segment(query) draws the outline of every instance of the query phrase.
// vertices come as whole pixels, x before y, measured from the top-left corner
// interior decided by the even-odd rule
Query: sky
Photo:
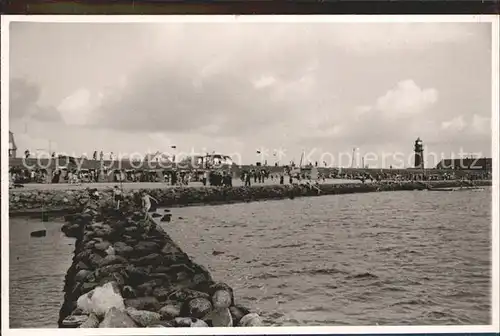
[[[306,153],[303,160],[336,166],[362,165],[363,160],[370,167],[387,167],[393,164],[411,166],[414,141],[419,137],[423,140],[427,166],[434,166],[440,158],[472,153],[491,157],[491,25],[486,23],[254,23],[233,21],[224,23],[48,23],[14,22],[10,24],[10,80],[9,121],[20,154],[27,148],[33,153],[49,150],[78,156],[84,154],[91,156],[94,150],[128,156],[160,151],[174,153],[181,157],[186,154],[214,152],[231,155],[235,162],[245,164],[268,160],[268,164],[299,162],[302,153]],[[348,157],[355,152],[355,163]]]

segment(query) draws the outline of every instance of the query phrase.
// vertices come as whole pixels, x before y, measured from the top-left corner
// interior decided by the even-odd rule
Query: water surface
[[[402,325],[490,324],[490,303],[491,187],[484,191],[436,192],[417,191],[338,195],[214,206],[189,207],[172,209],[173,219],[163,227],[195,261],[207,267],[216,279],[226,282],[234,288],[237,301],[260,312],[266,320],[277,325]],[[61,222],[42,223],[38,220],[17,218],[10,221],[10,313],[11,327],[56,327],[59,309],[63,299],[62,289],[65,274],[71,262],[74,240],[64,237],[60,231]],[[31,238],[28,233],[41,227],[48,228],[47,238]]]

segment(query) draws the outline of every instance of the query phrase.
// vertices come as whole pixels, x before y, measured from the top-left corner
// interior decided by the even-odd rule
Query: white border
[[[219,16],[215,15],[193,16],[101,16],[83,15],[79,16],[63,15],[31,16],[21,15],[1,16],[1,118],[2,122],[1,143],[1,195],[8,195],[8,149],[9,101],[9,23],[13,21],[34,22],[162,22],[320,22],[389,22],[393,23],[416,22],[492,22],[492,119],[493,137],[492,141],[493,171],[493,189],[492,202],[498,206],[493,206],[492,218],[492,325],[486,326],[422,326],[400,327],[371,326],[361,327],[293,327],[235,328],[210,328],[204,329],[176,328],[170,332],[181,335],[271,334],[311,334],[334,333],[352,334],[363,333],[442,333],[499,332],[499,249],[498,245],[499,233],[499,161],[499,113],[500,109],[499,96],[499,17],[494,15],[470,15],[426,16],[422,15],[414,16],[385,16],[381,15],[373,16],[344,15],[340,16],[317,15],[311,16]],[[169,329],[155,328],[127,329],[8,329],[9,313],[9,250],[8,197],[1,197],[2,229],[1,233],[2,245],[2,334],[7,335],[75,335],[165,335]]]

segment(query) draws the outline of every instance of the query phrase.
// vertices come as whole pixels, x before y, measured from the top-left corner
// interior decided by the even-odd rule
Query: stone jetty
[[[150,189],[144,190],[160,202],[159,206],[170,207],[196,205],[209,205],[267,200],[275,200],[299,197],[355,193],[378,192],[406,190],[423,190],[429,187],[442,188],[464,186],[467,182],[457,181],[429,181],[427,182],[391,182],[371,183],[319,184],[315,187],[309,187],[305,185],[256,185],[249,187],[179,187]],[[89,194],[86,189],[65,191],[57,190],[32,190],[9,192],[9,210],[11,216],[37,214],[41,212],[48,212],[58,214],[62,214],[80,211],[89,200]],[[492,181],[486,180],[474,181],[475,186],[492,186]],[[142,190],[124,190],[125,196],[131,196]]]
[[[76,238],[74,257],[65,279],[64,294],[64,302],[60,310],[59,327],[64,328],[175,327],[209,327],[260,326],[262,322],[259,316],[236,303],[232,288],[227,284],[214,281],[209,273],[204,267],[193,262],[155,221],[152,216],[141,211],[135,197],[127,197],[119,210],[115,209],[108,194],[102,195],[100,199],[90,199],[81,212],[67,215],[62,230],[67,236]]]

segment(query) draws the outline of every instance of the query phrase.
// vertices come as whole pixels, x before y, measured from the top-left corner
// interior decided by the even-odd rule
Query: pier
[[[159,225],[159,221],[154,218],[163,217],[157,213],[144,213],[133,199],[127,198],[119,210],[115,209],[108,194],[98,199],[89,200],[81,212],[66,216],[67,223],[60,229],[68,236],[76,239],[73,261],[66,275],[64,290],[64,302],[60,310],[59,328],[173,327],[210,327],[261,326],[262,322],[259,316],[236,304],[232,288],[224,283],[214,281],[209,273],[204,267],[193,262]]]

